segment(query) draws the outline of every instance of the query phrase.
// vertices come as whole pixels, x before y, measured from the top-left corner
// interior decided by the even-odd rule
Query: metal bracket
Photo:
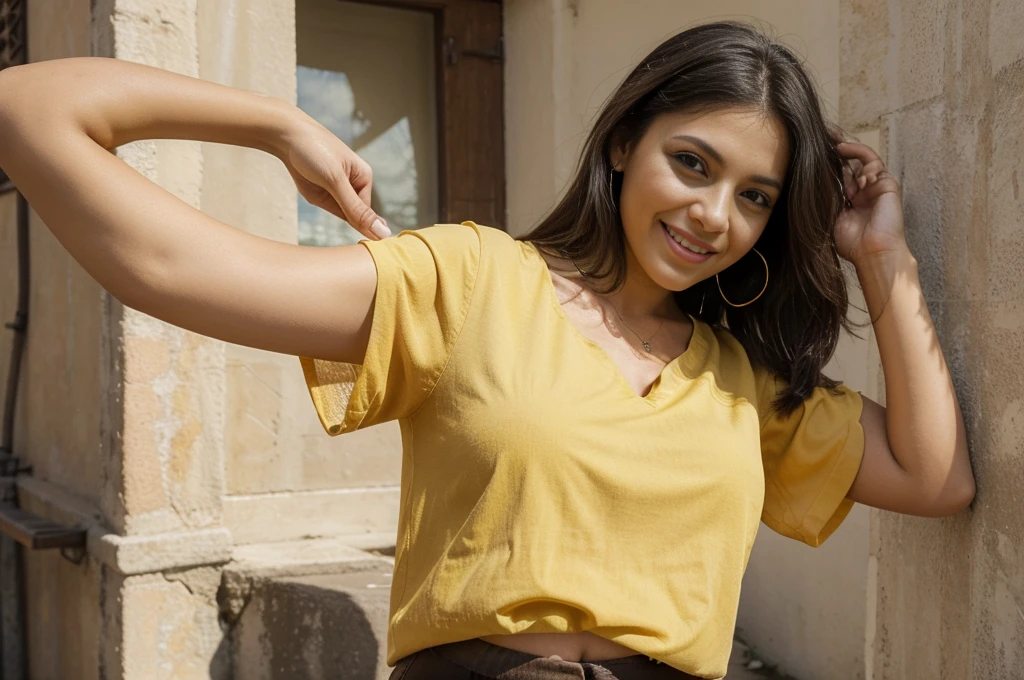
[[[504,46],[503,38],[499,39],[498,47],[493,51],[469,49],[470,50],[459,50],[456,46],[456,40],[454,36],[447,36],[444,41],[445,63],[450,66],[458,63],[460,57],[478,58],[500,63],[504,63],[505,59]]]
[[[10,536],[19,543],[32,550],[39,550],[57,548],[83,548],[86,543],[86,529],[82,527],[68,527],[26,511],[12,507],[0,507],[0,531]]]

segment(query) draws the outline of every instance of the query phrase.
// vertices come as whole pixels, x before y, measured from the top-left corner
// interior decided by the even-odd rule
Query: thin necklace
[[[647,353],[651,353],[651,348],[649,343],[660,331],[665,323],[664,319],[657,330],[646,341],[628,325],[621,316],[614,305],[609,300],[609,304],[613,309],[623,325],[635,335],[641,343],[644,349]],[[585,278],[589,278],[589,275],[580,268],[572,258],[568,255],[564,249],[560,249],[559,252],[572,263],[579,273]]]

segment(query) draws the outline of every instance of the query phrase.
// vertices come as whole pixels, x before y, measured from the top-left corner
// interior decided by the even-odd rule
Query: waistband
[[[557,658],[539,656],[493,644],[480,639],[471,639],[458,642],[443,644],[429,649],[450,662],[475,673],[500,680],[613,680],[703,680],[691,675],[641,654],[599,661],[583,662],[568,661]]]

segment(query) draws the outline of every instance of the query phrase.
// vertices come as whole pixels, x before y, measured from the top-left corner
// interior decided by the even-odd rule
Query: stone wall
[[[1024,661],[1024,524],[1020,522],[1021,492],[1024,487],[1024,366],[1024,311],[1022,200],[1018,179],[1024,145],[1024,4],[1015,0],[843,0],[841,4],[841,120],[849,129],[880,128],[888,164],[903,184],[908,240],[919,262],[926,298],[963,407],[978,490],[972,509],[948,520],[922,519],[876,511],[872,524],[872,562],[877,573],[877,598],[872,604],[876,638],[867,668],[875,680],[931,677],[1008,679],[1018,677]]]
[[[234,545],[378,531],[394,536],[400,445],[397,425],[374,428],[341,440],[326,437],[308,398],[297,359],[223,343],[169,325],[120,304],[95,284],[33,215],[31,225],[32,281],[29,331],[18,407],[15,449],[34,470],[19,480],[20,503],[31,512],[90,530],[87,556],[77,565],[54,551],[26,553],[29,663],[32,677],[229,677],[232,661],[218,620],[217,589]],[[266,0],[49,0],[29,3],[30,61],[89,55],[115,57],[295,101],[294,3]],[[295,187],[279,161],[254,150],[184,141],[161,140],[132,143],[116,151],[122,160],[184,201],[225,222],[267,238],[295,242],[297,216]],[[15,244],[14,195],[0,199],[1,284],[0,315],[13,318]],[[2,334],[0,378],[5,382],[11,337]]]

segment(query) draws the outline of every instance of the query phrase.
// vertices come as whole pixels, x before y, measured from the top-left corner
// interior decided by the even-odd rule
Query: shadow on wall
[[[378,574],[349,574],[337,576],[324,575],[266,580],[255,587],[252,598],[225,642],[233,647],[234,677],[274,680],[378,680],[390,676],[390,670],[384,660],[386,630],[376,630],[367,615],[385,622],[389,589]]]

